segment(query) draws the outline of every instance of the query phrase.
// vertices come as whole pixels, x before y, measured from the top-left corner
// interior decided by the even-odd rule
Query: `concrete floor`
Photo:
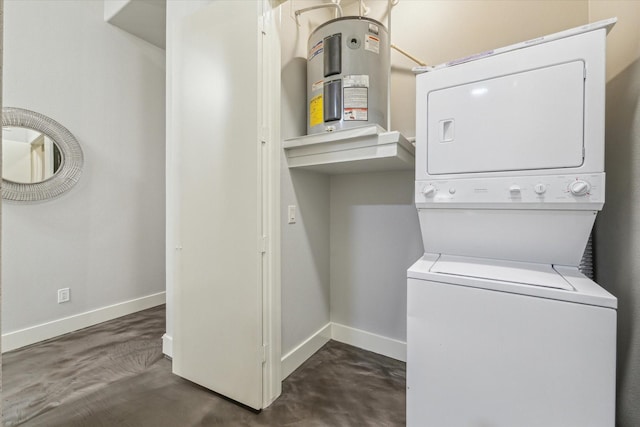
[[[100,426],[171,427],[208,426],[302,426],[306,427],[405,426],[405,363],[333,341],[328,343],[283,382],[283,393],[270,407],[256,414],[205,389],[172,374],[170,361],[162,356],[160,338],[164,332],[164,307],[157,307],[11,352],[3,354],[3,418],[5,426]]]

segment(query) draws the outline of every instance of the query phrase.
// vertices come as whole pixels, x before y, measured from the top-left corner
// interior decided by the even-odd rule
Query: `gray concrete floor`
[[[164,307],[157,307],[11,352],[3,354],[3,418],[5,426],[129,426],[178,427],[201,426],[302,426],[306,427],[405,426],[405,363],[333,341],[329,342],[283,382],[283,393],[270,407],[256,414],[205,389],[172,374],[170,361],[162,356],[160,338],[164,331]]]

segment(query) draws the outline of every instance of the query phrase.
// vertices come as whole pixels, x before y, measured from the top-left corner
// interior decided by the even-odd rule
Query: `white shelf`
[[[284,140],[283,147],[286,153],[289,168],[297,168],[331,174],[355,173],[394,170],[413,170],[415,162],[415,148],[406,138],[396,131],[387,132],[377,124],[361,127],[319,134],[315,134]]]

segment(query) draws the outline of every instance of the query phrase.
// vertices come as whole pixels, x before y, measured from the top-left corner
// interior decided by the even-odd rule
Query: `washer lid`
[[[617,299],[597,284],[579,272],[577,267],[529,263],[426,253],[407,270],[408,279],[419,280],[493,291],[502,292],[590,305],[613,309],[617,309]]]
[[[431,272],[457,276],[486,279],[521,284],[574,291],[574,287],[555,271],[552,265],[527,263],[501,260],[491,260],[479,258],[472,258],[449,255],[441,255],[431,268]]]

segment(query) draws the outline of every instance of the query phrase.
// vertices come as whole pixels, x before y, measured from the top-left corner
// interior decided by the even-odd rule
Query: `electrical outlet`
[[[58,303],[62,303],[67,302],[70,300],[70,289],[68,288],[63,288],[58,290]]]

